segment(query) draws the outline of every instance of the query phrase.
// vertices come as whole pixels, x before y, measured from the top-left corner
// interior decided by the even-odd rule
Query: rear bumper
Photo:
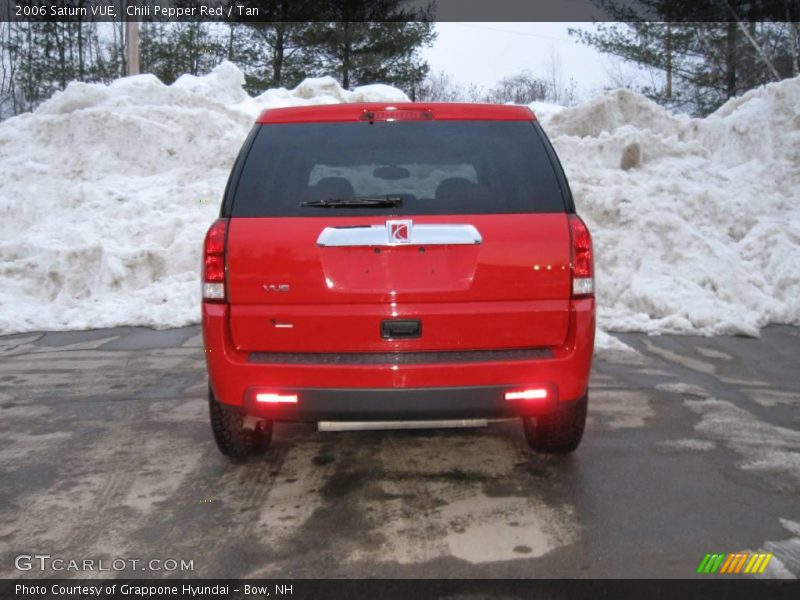
[[[595,324],[595,304],[593,299],[582,299],[571,302],[568,334],[562,346],[552,348],[542,357],[520,353],[517,360],[502,360],[502,352],[476,357],[474,362],[468,360],[423,362],[387,361],[332,361],[321,363],[302,361],[265,362],[235,348],[230,335],[228,305],[207,303],[203,304],[203,331],[207,366],[211,386],[218,401],[228,405],[241,407],[246,413],[281,421],[429,419],[518,416],[533,416],[562,408],[586,395],[593,351]],[[549,391],[546,400],[526,401],[506,401],[504,392],[543,386]],[[265,404],[256,402],[255,395],[259,390],[298,396],[295,404]]]
[[[496,418],[520,416],[536,416],[551,413],[575,402],[560,401],[551,393],[545,400],[525,401],[505,401],[506,386],[484,386],[480,387],[380,389],[351,388],[347,389],[325,389],[311,388],[282,390],[282,394],[297,395],[297,404],[267,405],[257,402],[255,390],[250,390],[245,394],[244,410],[246,414],[265,418],[270,420],[311,422],[322,421],[369,421],[461,419],[466,418]]]

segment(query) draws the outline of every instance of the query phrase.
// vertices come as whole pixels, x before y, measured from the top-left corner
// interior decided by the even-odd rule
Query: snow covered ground
[[[120,80],[108,86],[73,83],[35,111],[0,123],[0,333],[128,325],[177,326],[198,322],[200,245],[205,230],[214,219],[232,161],[259,110],[268,107],[353,101],[403,101],[404,93],[382,84],[345,91],[331,78],[308,80],[293,90],[270,90],[253,99],[242,90],[243,76],[235,66],[225,62],[206,77],[185,76],[169,87],[148,74]],[[771,322],[800,324],[800,84],[800,77],[756,90],[731,101],[705,120],[674,116],[643,97],[619,90],[574,108],[537,107],[567,171],[580,213],[592,229],[595,241],[600,326],[607,331],[630,331],[757,335],[759,328]],[[601,332],[597,340],[602,348],[617,341]]]

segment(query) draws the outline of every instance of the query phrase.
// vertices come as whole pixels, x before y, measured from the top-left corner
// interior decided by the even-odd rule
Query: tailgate
[[[227,259],[231,328],[234,344],[243,351],[296,352],[332,352],[433,351],[561,346],[567,334],[570,288],[570,244],[567,215],[563,213],[471,215],[429,215],[401,218],[411,222],[407,238],[392,241],[391,219],[384,216],[249,218],[232,218],[229,225]],[[386,339],[386,320],[419,321],[419,333],[408,338]],[[460,234],[475,230],[478,240]]]

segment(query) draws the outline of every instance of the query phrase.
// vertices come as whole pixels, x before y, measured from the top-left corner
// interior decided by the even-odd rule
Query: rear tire
[[[235,408],[224,405],[217,401],[209,386],[209,406],[211,426],[216,444],[221,453],[235,461],[240,461],[252,456],[263,454],[269,446],[272,435],[273,425],[271,421],[260,422],[255,430],[243,429],[244,417],[243,413]]]
[[[588,395],[571,406],[542,417],[533,418],[529,417],[522,417],[525,436],[530,448],[537,452],[563,454],[572,452],[579,446],[584,432],[587,413]]]

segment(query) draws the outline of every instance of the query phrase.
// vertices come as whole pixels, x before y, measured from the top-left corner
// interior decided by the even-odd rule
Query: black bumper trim
[[[248,389],[244,401],[244,410],[248,414],[276,421],[296,421],[305,422],[328,421],[351,421],[422,420],[464,418],[498,418],[520,416],[537,416],[550,413],[568,406],[573,402],[558,400],[556,386],[548,386],[549,394],[547,400],[521,401],[505,401],[505,392],[522,388],[519,384],[506,386],[457,387],[440,388],[344,389],[328,389],[310,388],[280,389],[280,394],[297,394],[298,400],[296,404],[269,404],[256,402],[256,388]]]
[[[249,354],[247,360],[251,363],[318,365],[380,365],[462,363],[474,363],[520,361],[551,359],[553,355],[549,348],[529,348],[527,349],[496,350],[452,351],[429,352],[359,353],[301,353],[255,352]]]

